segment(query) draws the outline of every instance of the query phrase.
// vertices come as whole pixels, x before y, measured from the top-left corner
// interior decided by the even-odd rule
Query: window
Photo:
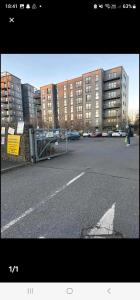
[[[52,122],[52,117],[50,117],[48,118],[49,122]]]
[[[52,114],[52,110],[48,110],[48,114]]]
[[[91,86],[86,86],[85,91],[86,93],[90,93],[91,91]]]
[[[96,91],[99,90],[99,87],[97,83],[95,86],[95,89]]]
[[[73,99],[72,97],[70,101],[71,105],[73,105]]]
[[[67,107],[64,107],[64,112],[67,113]]]
[[[96,101],[96,108],[99,108],[99,103],[100,102]]]
[[[73,121],[73,114],[71,114],[71,121]]]
[[[82,86],[82,81],[77,81],[76,84],[77,89],[78,87]]]
[[[73,91],[71,89],[70,93],[70,97],[73,97]]]
[[[85,80],[86,84],[92,83],[91,82],[91,77],[89,76],[90,77],[86,77]]]
[[[64,98],[66,98],[66,92],[64,92]]]
[[[80,119],[81,121],[82,117],[82,114],[80,113],[78,114],[77,115],[77,119]]]
[[[48,95],[48,100],[51,100],[51,95]]]
[[[95,95],[95,99],[99,99],[99,92],[96,92]]]
[[[91,103],[87,103],[89,104],[86,104],[86,109],[89,110],[91,109]]]
[[[45,109],[45,103],[43,103],[43,109]]]
[[[64,90],[66,90],[66,85],[64,85]]]
[[[51,94],[51,89],[49,87],[47,90],[47,94]]]
[[[81,104],[82,102],[82,98],[77,98],[77,104]]]
[[[86,96],[86,101],[91,101],[91,94],[87,95]]]
[[[50,108],[52,107],[52,103],[50,102],[49,101],[47,105],[49,109]]]
[[[73,106],[71,106],[71,113],[73,113]]]
[[[67,121],[67,114],[65,114],[65,121]]]
[[[64,106],[67,106],[67,102],[68,101],[64,100]]]
[[[112,79],[117,77],[117,73],[115,72],[111,72],[113,73],[109,73],[108,77],[109,75],[109,79]]]
[[[46,113],[46,111],[44,109],[43,112],[44,116]]]
[[[112,91],[114,92],[109,92],[108,95],[109,99],[110,98],[116,97],[116,91]]]
[[[73,89],[73,84],[70,84],[70,89]]]
[[[96,110],[96,117],[99,117],[99,110]]]
[[[108,87],[111,88],[116,88],[117,82],[109,82],[109,83]]]
[[[80,89],[76,91],[76,96],[80,96],[82,93],[82,89]]]
[[[95,76],[95,81],[98,81],[99,79],[99,75],[97,73]]]
[[[91,117],[91,112],[87,112],[86,115],[86,119],[90,119]]]
[[[99,119],[100,118],[96,117],[96,125],[100,124],[99,123]]]
[[[78,106],[77,108],[77,112],[82,112],[82,106]]]

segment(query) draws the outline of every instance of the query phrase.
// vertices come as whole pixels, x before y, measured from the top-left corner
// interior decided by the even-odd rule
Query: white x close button
[[[14,17],[9,17],[9,23],[14,23],[15,19]]]

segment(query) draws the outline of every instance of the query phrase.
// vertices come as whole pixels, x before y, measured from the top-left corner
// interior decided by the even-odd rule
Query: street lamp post
[[[117,116],[117,123],[116,127],[118,128],[118,110],[116,110]]]

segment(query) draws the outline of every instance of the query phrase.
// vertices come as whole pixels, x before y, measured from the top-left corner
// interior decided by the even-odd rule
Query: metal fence
[[[52,131],[47,130],[43,129],[35,129],[31,128],[33,129],[29,129],[29,136],[30,148],[30,152],[31,162],[36,162],[47,159],[64,154],[66,154],[68,151],[68,144],[67,137],[65,140],[63,132],[55,133]]]

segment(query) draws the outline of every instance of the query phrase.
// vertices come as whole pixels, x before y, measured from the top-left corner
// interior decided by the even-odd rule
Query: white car
[[[125,132],[121,130],[116,130],[116,131],[112,133],[112,136],[125,137],[126,137],[126,132]]]
[[[102,132],[102,136],[104,137],[109,136],[107,132]]]
[[[90,133],[88,132],[84,132],[83,135],[83,137],[89,137],[90,135]]]

